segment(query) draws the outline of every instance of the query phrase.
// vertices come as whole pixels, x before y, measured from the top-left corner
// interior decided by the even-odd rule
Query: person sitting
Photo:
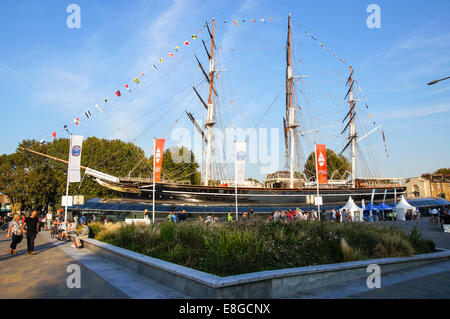
[[[80,248],[82,247],[82,243],[81,240],[86,239],[90,236],[89,235],[90,230],[85,220],[82,223],[82,230],[80,234],[76,236],[75,243],[74,245],[71,245],[71,247],[76,248]]]
[[[66,230],[61,233],[61,240],[68,239],[70,234],[76,233],[76,229],[75,225],[72,221],[68,221],[68,224]]]

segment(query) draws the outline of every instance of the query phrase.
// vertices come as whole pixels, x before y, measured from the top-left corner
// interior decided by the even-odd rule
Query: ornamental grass
[[[220,276],[224,276],[269,270],[308,266],[378,258],[408,256],[436,251],[434,243],[424,238],[416,228],[408,234],[396,227],[381,227],[365,223],[346,223],[340,224],[328,222],[297,221],[293,222],[285,221],[271,222],[254,216],[251,220],[227,223],[206,223],[198,221],[186,221],[182,223],[136,224],[129,225],[122,223],[103,225],[96,223],[89,225],[95,234],[95,238],[101,241],[150,256]]]

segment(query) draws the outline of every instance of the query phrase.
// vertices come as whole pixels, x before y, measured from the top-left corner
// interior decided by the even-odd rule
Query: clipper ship
[[[155,185],[155,200],[157,204],[184,205],[191,205],[234,206],[236,196],[240,206],[287,206],[310,207],[315,206],[314,198],[317,194],[317,185],[304,182],[299,185],[297,175],[295,171],[296,147],[296,141],[302,133],[296,118],[294,103],[294,82],[296,77],[292,65],[291,45],[292,41],[291,22],[291,16],[289,13],[286,52],[286,113],[283,120],[286,154],[289,164],[289,185],[277,185],[278,188],[269,187],[211,186],[211,156],[213,149],[212,137],[213,133],[213,128],[216,123],[214,97],[218,95],[214,85],[215,77],[214,51],[215,47],[215,19],[212,20],[212,28],[206,23],[211,42],[211,46],[209,51],[203,41],[204,48],[209,59],[209,72],[205,71],[197,56],[195,56],[199,66],[209,85],[209,95],[206,103],[194,86],[195,93],[206,110],[206,123],[203,130],[192,114],[186,111],[187,116],[201,136],[206,148],[203,185],[190,185],[160,182]],[[350,196],[356,201],[376,202],[387,201],[393,201],[405,194],[406,188],[394,180],[386,178],[363,179],[356,177],[357,143],[360,139],[355,127],[355,107],[353,69],[350,65],[350,72],[346,83],[348,90],[344,99],[348,101],[349,109],[343,121],[345,127],[341,134],[348,133],[347,143],[341,153],[350,148],[351,154],[351,177],[345,184],[320,184],[320,194],[323,206],[335,206],[344,205]],[[121,200],[148,202],[153,201],[153,181],[149,179],[127,178],[120,178],[86,167],[80,166],[85,170],[85,174],[94,178],[102,186],[114,191]],[[62,162],[67,163],[67,161],[31,150],[24,150]]]

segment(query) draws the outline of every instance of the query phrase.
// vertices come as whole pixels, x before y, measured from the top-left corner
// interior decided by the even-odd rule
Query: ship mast
[[[351,65],[350,68],[350,74],[347,83],[349,85],[349,89],[344,99],[349,97],[349,103],[350,109],[343,121],[344,123],[347,118],[349,118],[349,120],[341,134],[344,133],[347,128],[349,128],[349,140],[347,144],[341,152],[342,154],[346,150],[349,145],[351,145],[351,179],[352,187],[355,188],[356,184],[356,143],[357,133],[355,128],[354,119],[355,113],[356,115],[355,108],[355,102],[354,98],[353,89],[354,81],[352,76],[354,71]]]
[[[205,173],[205,180],[204,182],[205,186],[208,186],[211,175],[211,164],[212,142],[212,137],[213,127],[215,124],[215,107],[212,100],[212,96],[214,88],[214,51],[214,44],[215,22],[215,18],[212,21],[212,32],[210,33],[211,39],[211,48],[209,56],[209,75],[210,79],[209,84],[210,84],[209,93],[206,122],[205,126],[206,130],[207,146],[206,154]]]
[[[295,130],[298,126],[295,121],[295,109],[293,106],[293,87],[294,75],[291,63],[292,58],[291,53],[291,14],[289,14],[288,23],[287,50],[287,54],[286,61],[287,59],[286,74],[286,107],[287,129],[289,130],[290,144],[290,155],[289,153],[290,161],[290,188],[294,188],[295,168]]]

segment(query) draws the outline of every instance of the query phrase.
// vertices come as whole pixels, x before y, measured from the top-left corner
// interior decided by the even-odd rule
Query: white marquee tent
[[[406,200],[402,194],[402,197],[400,201],[396,206],[397,220],[400,220],[405,221],[406,219],[406,213],[409,211],[415,211],[415,207],[409,204]]]
[[[363,221],[363,210],[354,203],[354,201],[350,195],[347,204],[338,210],[341,212],[345,209],[347,211],[351,213],[352,219],[354,221]]]

